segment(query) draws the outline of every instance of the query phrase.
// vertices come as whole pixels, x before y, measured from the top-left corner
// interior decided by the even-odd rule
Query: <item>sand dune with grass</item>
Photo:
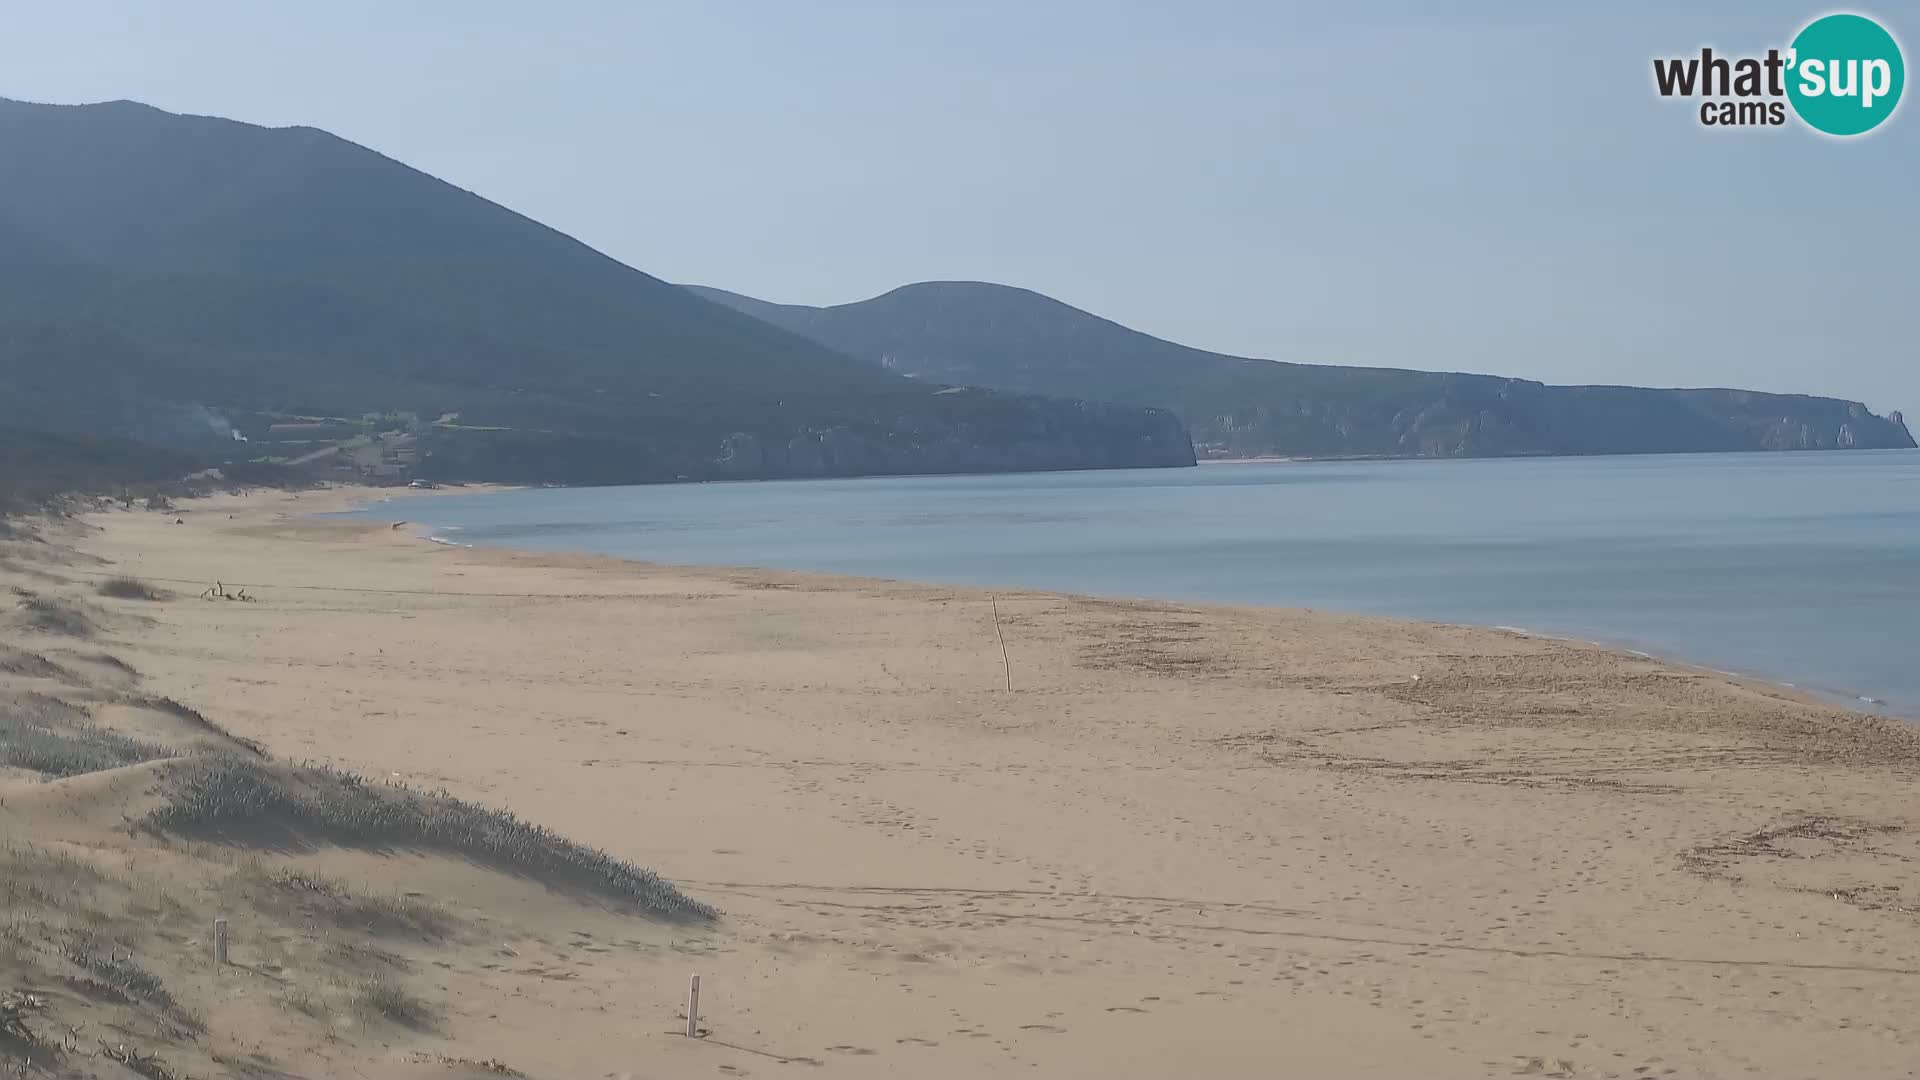
[[[368,492],[199,499],[173,514],[109,511],[7,537],[0,564],[0,860],[0,1058],[86,1075],[528,1075],[1563,1076],[1906,1075],[1920,1050],[1909,1019],[1920,1005],[1920,812],[1908,797],[1920,760],[1913,729],[1737,679],[1605,649],[1488,630],[1275,610],[1120,601],[446,547],[376,523],[308,518]],[[684,1035],[687,976],[703,976],[701,1037]],[[212,918],[229,920],[230,964],[210,963]]]

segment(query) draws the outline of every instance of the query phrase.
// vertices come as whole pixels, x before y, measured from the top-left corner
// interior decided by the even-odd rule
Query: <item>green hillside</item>
[[[1167,413],[980,391],[944,394],[681,291],[500,206],[325,132],[175,115],[134,103],[50,106],[0,102],[0,423],[182,443],[253,437],[287,417],[419,416],[417,469],[429,475],[568,481],[1186,464],[1192,459],[1184,431]]]

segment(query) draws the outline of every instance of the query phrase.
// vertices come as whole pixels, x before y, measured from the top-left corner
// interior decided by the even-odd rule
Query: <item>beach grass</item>
[[[370,782],[352,773],[324,766],[281,767],[230,751],[183,759],[163,784],[164,802],[141,819],[141,826],[159,832],[187,833],[272,826],[313,832],[338,843],[385,847],[413,847],[453,854],[525,874],[550,885],[578,885],[635,904],[644,912],[669,920],[709,920],[718,914],[710,906],[689,897],[654,872],[573,841],[503,810],[480,806],[441,792],[423,792],[401,784]]]

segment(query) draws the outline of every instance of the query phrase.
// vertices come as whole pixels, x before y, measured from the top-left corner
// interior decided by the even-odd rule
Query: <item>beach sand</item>
[[[512,947],[484,935],[413,954],[444,1016],[435,1030],[311,1044],[255,1027],[254,1050],[298,1074],[304,1062],[356,1063],[369,1076],[419,1053],[504,1061],[533,1075],[1534,1076],[1908,1075],[1920,1061],[1920,803],[1911,798],[1920,748],[1913,729],[1724,676],[1615,651],[1491,630],[1290,611],[1113,600],[449,547],[379,523],[303,519],[368,492],[217,496],[172,513],[91,514],[66,565],[15,564],[0,577],[57,591],[125,572],[176,590],[168,603],[118,606],[101,646],[142,673],[146,691],[182,701],[283,759],[322,762],[495,805],[651,868],[724,913],[712,926],[658,926],[519,885],[488,885],[401,852],[340,853],[340,872],[425,890],[518,926]],[[13,841],[55,826],[18,797],[34,781],[1,778],[0,829]],[[688,975],[702,975],[705,1039],[679,1035]],[[208,1010],[236,1009],[273,990],[230,979]],[[257,602],[195,600],[216,579]]]

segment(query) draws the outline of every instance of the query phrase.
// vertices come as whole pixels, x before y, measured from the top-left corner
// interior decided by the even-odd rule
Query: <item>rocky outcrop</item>
[[[1898,413],[1882,419],[1858,403],[1826,398],[1723,389],[1671,390],[1606,386],[1561,386],[1486,376],[1417,374],[1386,393],[1345,395],[1324,390],[1311,394],[1276,391],[1271,397],[1193,421],[1195,442],[1235,453],[1285,453],[1324,456],[1386,456],[1427,457],[1902,448],[1915,445]]]

